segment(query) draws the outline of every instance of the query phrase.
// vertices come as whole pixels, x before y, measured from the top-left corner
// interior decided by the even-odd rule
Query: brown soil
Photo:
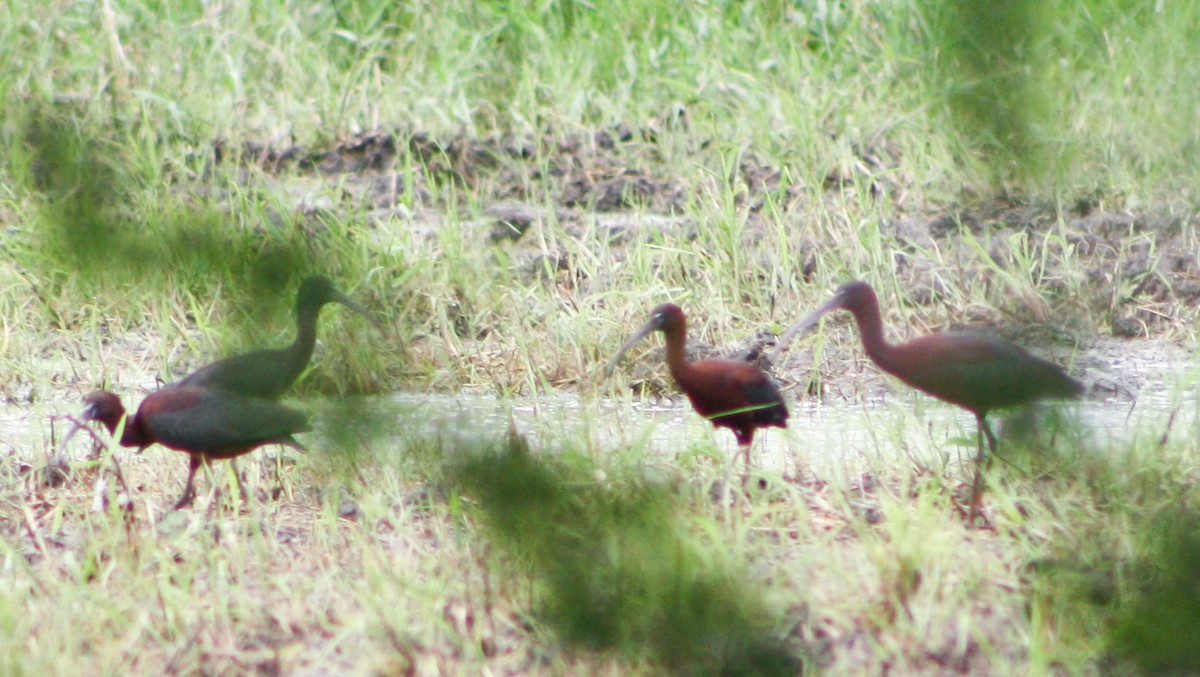
[[[342,191],[344,206],[368,207],[369,218],[377,222],[397,211],[441,210],[429,182],[458,185],[486,206],[485,213],[496,222],[489,236],[495,241],[519,239],[531,224],[546,217],[547,203],[568,229],[588,220],[609,231],[616,246],[636,235],[632,231],[649,214],[656,232],[672,227],[685,235],[694,226],[683,214],[693,192],[676,177],[656,175],[651,168],[668,166],[672,159],[658,148],[655,131],[621,128],[530,139],[457,137],[437,139],[419,131],[369,132],[324,148],[276,147],[247,143],[233,159],[271,174],[291,173],[318,178]],[[1035,247],[1082,261],[1098,298],[1117,298],[1105,308],[1089,308],[1109,312],[1114,337],[1144,337],[1168,331],[1184,317],[1176,311],[1200,303],[1199,221],[1191,211],[1166,207],[1144,211],[1124,207],[1120,196],[1085,195],[1065,206],[1008,195],[984,198],[964,197],[958,204],[905,206],[904,187],[889,179],[871,178],[871,192],[888,194],[899,207],[885,227],[897,247],[898,272],[926,270],[932,263],[922,252],[940,251],[944,260],[955,260],[963,235],[1021,231],[1036,239],[1050,233],[1060,234]],[[772,199],[777,218],[785,218],[806,202],[863,177],[888,176],[896,153],[872,148],[863,150],[858,168],[832,172],[818,190],[785,182],[783,169],[765,164],[747,152],[730,181],[737,203],[748,208],[750,236],[762,229],[762,208]],[[915,274],[911,297],[917,303],[937,303],[941,291],[936,283],[921,284]],[[1018,263],[998,238],[988,254],[1002,268]],[[229,160],[229,150],[222,142],[213,147],[215,161]],[[704,163],[707,142],[686,151]],[[410,161],[426,168],[425,173],[406,171]],[[1053,268],[1042,275],[1053,278]]]
[[[906,282],[909,303],[933,311],[947,301],[942,275],[955,275],[957,284],[1000,290],[997,271],[1016,270],[1018,278],[1029,277],[1006,235],[1024,233],[1036,258],[1045,262],[1039,282],[1049,297],[1062,290],[1052,305],[1040,296],[1012,299],[1002,318],[990,309],[955,309],[965,324],[993,326],[1026,344],[1084,346],[1086,367],[1109,375],[1125,353],[1121,339],[1162,338],[1144,362],[1157,362],[1162,349],[1180,357],[1171,340],[1194,339],[1200,295],[1200,228],[1192,211],[1167,207],[1140,211],[1126,206],[1121,196],[1086,195],[1065,206],[1007,195],[978,198],[966,195],[957,204],[911,206],[901,182],[892,178],[898,151],[882,146],[860,149],[857,165],[829,173],[822,186],[809,187],[787,182],[783,168],[770,166],[747,152],[729,180],[733,196],[748,215],[747,239],[764,231],[770,201],[770,219],[798,220],[807,201],[838,198],[847,183],[868,180],[872,194],[887,195],[895,213],[883,226],[893,243],[897,277]],[[440,138],[410,130],[368,132],[323,148],[279,147],[249,143],[236,150],[219,143],[214,148],[214,160],[252,166],[282,181],[316,182],[337,188],[341,203],[299,204],[309,211],[365,208],[370,222],[396,224],[396,214],[418,229],[437,222],[449,206],[434,196],[468,195],[484,205],[481,235],[497,245],[520,241],[529,227],[552,216],[569,232],[602,232],[614,248],[639,238],[692,238],[697,225],[686,214],[694,190],[678,178],[657,174],[672,162],[671,153],[684,153],[692,162],[713,164],[706,141],[684,150],[660,148],[655,130],[621,128],[529,138]],[[696,354],[759,356],[775,340],[772,332],[762,328],[740,345],[718,349],[695,345]],[[532,274],[569,268],[568,254],[530,249],[521,260]],[[1081,269],[1086,277],[1082,298],[1071,297],[1059,273],[1077,275]],[[1121,390],[1137,375],[1112,376],[1104,389]],[[806,280],[815,274],[818,258],[809,254],[801,267]],[[947,274],[947,262],[973,262]],[[990,242],[991,251],[980,253],[977,242]]]
[[[245,145],[239,149],[214,146],[214,160],[252,165],[281,181],[315,181],[337,189],[338,201],[303,205],[311,211],[366,208],[372,222],[394,224],[393,215],[421,209],[435,215],[448,207],[434,196],[447,194],[427,181],[459,185],[484,204],[489,227],[478,231],[498,246],[520,242],[528,228],[551,215],[564,227],[605,231],[613,248],[667,231],[686,238],[697,226],[687,215],[690,187],[645,168],[668,166],[653,132],[620,129],[522,141],[510,139],[438,139],[412,132],[368,133],[322,149]],[[1116,208],[1113,200],[1089,196],[1064,209],[1009,196],[940,207],[898,207],[887,228],[896,249],[897,274],[907,283],[908,300],[920,308],[945,303],[937,272],[946,270],[944,261],[977,256],[965,235],[1005,231],[1026,233],[1057,259],[1068,249],[1093,284],[1087,297],[1053,309],[1037,298],[1019,302],[1032,320],[1016,331],[1023,343],[1039,343],[1061,362],[1076,347],[1063,334],[1085,345],[1072,369],[1085,372],[1094,391],[1125,395],[1159,387],[1188,355],[1174,339],[1194,335],[1200,276],[1196,245],[1197,219],[1166,209],[1151,214]],[[738,201],[748,210],[750,238],[771,220],[799,212],[805,201],[835,194],[861,172],[884,177],[896,159],[887,149],[862,149],[861,167],[830,174],[820,187],[785,184],[783,170],[745,156],[732,179]],[[452,599],[444,606],[454,643],[490,641],[488,652],[525,673],[543,648],[521,615],[502,598],[493,622],[473,627],[471,600]],[[850,549],[859,547],[847,525],[860,521],[855,511],[874,491],[875,478],[864,477],[849,510],[821,486],[808,486],[806,512],[818,532],[843,533]],[[872,640],[865,630],[837,628],[822,617],[797,623],[797,633],[812,628],[811,645],[850,655],[842,663],[872,665]],[[937,672],[970,672],[988,664],[975,644],[963,649],[934,635],[922,662]],[[307,605],[280,606],[298,612],[285,647],[294,662],[304,640],[322,645],[339,619],[311,621]],[[851,368],[840,382],[825,384],[827,396],[855,399],[888,386],[889,380],[872,368]],[[346,616],[363,614],[342,579],[307,575],[304,567],[324,568],[297,555],[278,576],[301,575],[325,584],[317,590],[332,599],[349,600],[337,609]],[[408,544],[422,541],[404,535],[404,528],[422,530],[428,542],[445,527],[427,525],[438,517],[406,508],[414,524],[375,526],[382,535]],[[762,356],[775,337],[764,328],[736,347],[694,346],[696,354]],[[50,511],[49,503],[36,503],[30,515],[29,537],[12,536],[28,559],[67,547],[37,545],[44,533],[33,529]],[[419,566],[448,556],[435,544],[384,549],[401,563],[409,556],[416,576],[432,575]],[[278,671],[277,625],[242,643],[275,659],[268,665],[238,664],[237,670]],[[281,508],[300,527],[325,505],[320,496],[302,493]],[[794,356],[776,368],[784,384],[801,389],[808,378],[798,365],[812,363]],[[831,344],[824,357],[862,366],[866,361],[850,339]],[[304,530],[285,521],[278,531],[281,549],[305,553]],[[902,206],[904,187],[888,179],[872,179],[872,189]],[[1000,269],[1018,265],[1013,253],[999,244],[988,254]],[[341,533],[359,529],[357,507],[343,504]],[[958,315],[971,322],[998,322],[986,312],[963,309]],[[346,661],[350,646],[331,658],[328,650],[305,650],[304,659],[319,653],[325,661]],[[473,552],[449,550],[454,566],[471,567]],[[85,503],[89,487],[76,476],[65,485]],[[990,621],[1008,633],[1021,631],[995,612]],[[818,258],[810,255],[802,269],[806,277],[815,276]],[[162,477],[150,476],[135,491],[163,486]],[[344,572],[363,567],[350,547]],[[248,653],[239,651],[217,663],[217,671]],[[995,283],[977,268],[971,269],[982,285]],[[994,568],[1007,576],[1009,563],[998,557]],[[427,167],[424,173],[405,171],[411,161]],[[815,577],[822,573],[808,565],[793,568]],[[1044,274],[1052,291],[1056,263]],[[396,671],[414,659],[399,653]],[[8,475],[30,475],[27,463]],[[833,589],[830,596],[863,593]],[[990,536],[963,538],[968,545]],[[768,200],[775,204],[769,217],[764,212]],[[553,266],[567,265],[564,252]],[[422,219],[399,220],[420,227]],[[880,516],[864,514],[870,524]],[[1053,229],[1055,238],[1039,239]],[[701,143],[691,153],[705,152]]]

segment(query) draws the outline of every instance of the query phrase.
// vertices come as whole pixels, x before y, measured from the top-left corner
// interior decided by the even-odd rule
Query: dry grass
[[[48,490],[32,480],[6,497],[5,541],[10,572],[7,617],[18,625],[9,649],[17,653],[21,636],[29,638],[21,665],[60,673],[88,663],[102,672],[293,674],[297,673],[476,674],[486,669],[502,674],[558,674],[578,668],[580,659],[562,655],[528,620],[528,580],[497,566],[469,519],[456,515],[419,482],[382,469],[362,475],[369,492],[357,496],[334,484],[322,485],[288,467],[283,498],[264,501],[273,483],[261,480],[250,503],[200,500],[192,510],[163,513],[182,485],[181,455],[157,449],[124,461],[123,468],[135,495],[128,511],[93,512],[96,471],[76,471],[65,485]],[[266,468],[257,463],[242,463],[253,478]],[[603,669],[606,661],[591,661],[588,670]]]
[[[1029,32],[958,33],[967,3],[441,3],[343,2],[297,11],[296,4],[29,3],[0,4],[0,149],[0,396],[5,403],[0,455],[0,673],[305,674],[658,674],[670,662],[635,640],[600,652],[570,644],[548,615],[551,565],[497,536],[487,507],[446,472],[458,454],[504,441],[510,408],[540,462],[579,458],[578,495],[611,507],[647,485],[670,494],[672,542],[760,602],[771,635],[814,670],[838,674],[1040,674],[1170,670],[1170,657],[1137,655],[1129,639],[1166,633],[1137,624],[1189,577],[1164,565],[1190,546],[1162,522],[1188,523],[1197,509],[1197,371],[1190,366],[1198,337],[1197,100],[1193,38],[1200,13],[1189,3],[1012,5],[1008,29],[1041,16]],[[900,388],[864,362],[853,331],[832,322],[774,367],[793,405],[793,426],[758,454],[766,486],[728,506],[711,500],[731,446],[683,407],[646,416],[650,398],[673,391],[653,349],[631,356],[612,380],[602,366],[653,305],[671,299],[688,311],[695,353],[729,355],[770,344],[775,333],[850,277],[869,280],[879,292],[892,339],[963,325],[993,325],[1087,377],[1096,397],[1141,397],[1132,419],[1107,404],[1081,407],[1099,432],[1004,440],[1018,454],[991,470],[986,530],[967,530],[958,512],[974,442],[969,417]],[[317,360],[295,394],[318,422],[307,456],[287,457],[277,497],[271,449],[244,459],[254,496],[164,514],[181,489],[185,462],[173,451],[117,452],[132,486],[131,507],[93,509],[98,478],[112,478],[76,444],[66,484],[43,486],[39,470],[81,393],[106,384],[130,401],[218,356],[289,341],[294,282],[313,270],[328,274],[390,326],[383,338],[347,312],[325,311]],[[413,411],[347,395],[400,390],[493,394],[486,412],[445,398]],[[978,38],[1001,38],[991,56],[1029,67],[991,74]],[[218,464],[217,486],[231,487],[226,464]],[[1195,632],[1183,607],[1173,626]]]
[[[80,461],[84,444],[74,445],[75,467],[63,486],[46,487],[16,453],[6,456],[3,522],[8,655],[22,655],[12,669],[58,672],[87,662],[109,672],[460,674],[653,674],[663,667],[639,652],[591,651],[562,644],[545,613],[549,590],[538,559],[496,538],[483,502],[453,479],[457,459],[505,436],[504,401],[465,402],[461,415],[435,406],[353,405],[354,419],[388,423],[342,430],[337,408],[317,412],[329,434],[310,441],[312,452],[283,458],[281,491],[276,494],[274,450],[257,451],[241,460],[254,500],[238,501],[226,464],[215,465],[221,496],[209,503],[207,481],[195,508],[164,514],[182,486],[183,455],[155,447],[138,457],[118,452],[134,498],[124,512],[110,473]],[[561,402],[533,402],[516,417],[546,464],[575,454],[581,491],[623,496],[650,477],[651,486],[668,487],[675,519],[712,565],[738,571],[736,583],[761,596],[775,636],[812,667],[838,674],[1010,673],[1061,669],[1088,672],[1105,660],[1104,632],[1073,630],[1069,620],[1118,612],[1077,600],[1085,595],[1063,582],[1063,571],[1104,579],[1110,563],[1129,561],[1142,524],[1161,509],[1164,490],[1180,505],[1194,505],[1195,421],[1186,409],[1173,416],[1165,447],[1152,431],[1166,424],[1166,412],[1140,413],[1139,435],[1110,449],[1063,434],[1009,442],[1010,452],[990,472],[986,529],[967,529],[958,508],[968,491],[972,425],[948,408],[900,391],[873,408],[797,405],[792,429],[761,453],[792,455],[794,463],[761,458],[763,485],[725,507],[712,499],[731,445],[683,409],[686,427],[650,444],[644,436],[657,414],[623,423],[602,410],[565,421]],[[848,431],[875,430],[822,450],[807,427],[825,420]],[[113,494],[108,510],[94,511],[96,479],[104,475]]]

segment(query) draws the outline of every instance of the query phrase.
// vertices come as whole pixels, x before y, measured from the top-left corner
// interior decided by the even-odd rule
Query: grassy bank
[[[160,449],[120,457],[134,500],[127,511],[110,472],[106,508],[94,508],[98,470],[81,464],[63,486],[47,487],[6,460],[3,614],[8,670],[61,671],[86,663],[111,671],[303,673],[351,670],[373,674],[473,674],[485,669],[514,673],[687,674],[791,674],[802,663],[809,673],[874,674],[889,669],[902,674],[1155,671],[1189,665],[1187,636],[1195,626],[1187,555],[1195,546],[1195,419],[1174,405],[1186,428],[1167,423],[1168,411],[1138,415],[1135,432],[1117,444],[1071,426],[1020,440],[1006,437],[1004,457],[989,473],[988,529],[967,529],[958,510],[969,492],[970,472],[955,461],[972,454],[967,424],[899,397],[882,405],[824,414],[850,429],[872,428],[862,442],[832,450],[814,449],[813,412],[798,411],[781,470],[757,470],[747,496],[736,483],[728,505],[716,500],[728,460],[697,421],[691,441],[677,440],[666,457],[641,435],[649,420],[625,411],[623,425],[520,414],[514,434],[420,407],[375,410],[377,428],[364,423],[362,408],[324,408],[310,454],[286,457],[280,473],[270,449],[242,459],[254,499],[244,506],[223,463],[215,475],[226,496],[208,503],[208,481],[195,508],[162,513],[178,493],[185,464],[180,454]],[[442,432],[420,432],[439,420]],[[600,434],[594,447],[578,442]]]
[[[1064,3],[1032,16],[971,17],[956,9],[858,3],[821,10],[819,5],[629,3],[598,9],[565,1],[531,8],[450,3],[408,8],[357,2],[325,8],[75,4],[60,11],[12,2],[3,11],[5,221],[4,316],[36,332],[11,332],[5,356],[11,366],[53,328],[139,333],[155,344],[165,381],[218,354],[283,337],[290,289],[305,270],[328,271],[386,317],[396,332],[390,347],[351,345],[320,390],[483,387],[526,392],[578,382],[642,312],[666,297],[703,313],[707,340],[726,345],[785,322],[845,277],[864,276],[917,311],[920,324],[1054,322],[1067,331],[1140,336],[1180,332],[1194,340],[1195,252],[1195,91],[1171,83],[1189,80],[1186,36],[1197,20],[1190,8],[1150,9]],[[994,49],[992,74],[965,52],[990,49],[985,39],[955,25],[997,20],[1013,31],[1036,19],[1026,55]],[[998,106],[1022,112],[1003,126],[971,109],[990,91]],[[499,235],[515,219],[501,208],[515,199],[521,206],[518,243]],[[1054,55],[1021,84],[1010,69]]]

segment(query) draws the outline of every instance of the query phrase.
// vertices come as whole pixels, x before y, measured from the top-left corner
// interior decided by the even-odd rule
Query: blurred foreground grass
[[[588,394],[623,390],[630,374],[603,382],[599,367],[652,305],[673,299],[689,310],[695,338],[726,353],[785,324],[849,276],[869,279],[886,299],[889,325],[917,332],[964,323],[1047,326],[1058,344],[1086,343],[1098,335],[1164,336],[1194,347],[1197,155],[1199,9],[1191,3],[640,2],[243,4],[118,2],[51,4],[19,0],[0,5],[0,389],[6,400],[35,413],[107,381],[129,392],[233,352],[287,342],[295,281],[319,271],[389,322],[387,341],[344,312],[324,313],[321,354],[297,394],[477,389],[506,397],[568,388]],[[871,444],[794,452],[855,460],[842,469],[768,478],[768,490],[730,510],[707,501],[720,454],[696,440],[685,441],[662,487],[640,476],[646,451],[583,435],[564,451],[533,431],[530,456],[499,439],[460,449],[451,432],[420,434],[360,403],[329,415],[316,453],[282,462],[283,500],[162,515],[160,487],[177,487],[174,451],[124,457],[135,491],[133,514],[90,510],[98,469],[86,463],[63,489],[40,487],[25,466],[42,451],[9,441],[3,460],[0,673],[73,673],[86,664],[101,672],[520,674],[780,671],[802,664],[837,674],[1186,670],[1196,638],[1192,553],[1196,431],[1159,444],[1160,430],[1145,423],[1107,467],[1109,448],[996,467],[990,493],[995,530],[966,531],[952,509],[958,475],[944,448],[914,462],[907,432],[930,430],[912,410],[896,430],[865,419]],[[852,332],[831,333],[814,351],[856,349]],[[518,226],[493,211],[513,200],[534,215]],[[794,357],[791,394],[807,392],[808,369]],[[580,460],[600,453],[632,461],[598,468]],[[272,473],[269,451],[247,464],[261,477]],[[354,171],[328,171],[322,160],[363,163]],[[654,390],[663,373],[632,375]]]
[[[764,596],[744,580],[745,574],[723,563],[719,548],[702,548],[689,540],[678,506],[680,499],[666,486],[652,486],[640,480],[597,482],[585,465],[573,469],[569,458],[535,460],[524,440],[513,434],[505,448],[467,461],[457,472],[468,494],[477,498],[495,537],[529,565],[532,574],[546,586],[546,620],[565,641],[594,649],[611,649],[627,656],[646,656],[680,674],[775,675],[797,674],[803,664],[785,648]]]
[[[0,644],[8,672],[65,671],[85,663],[110,671],[473,673],[485,670],[531,674],[794,674],[798,671],[873,675],[888,667],[906,674],[1087,672],[1111,666],[1146,674],[1184,669],[1200,628],[1192,602],[1196,455],[1192,439],[1134,436],[1125,448],[1080,446],[1071,434],[1040,442],[1043,451],[993,465],[985,503],[992,528],[967,530],[955,505],[967,492],[971,473],[954,463],[938,467],[935,455],[956,445],[904,401],[888,407],[904,424],[840,452],[842,461],[785,472],[757,470],[748,495],[735,487],[728,507],[713,499],[726,462],[702,440],[679,441],[684,462],[672,463],[618,437],[598,449],[578,443],[554,416],[525,420],[522,431],[421,431],[432,416],[425,408],[328,411],[304,455],[264,450],[243,458],[252,499],[242,502],[224,462],[215,467],[221,496],[210,503],[206,492],[192,510],[164,514],[184,471],[176,453],[158,448],[120,458],[133,492],[131,509],[121,510],[116,495],[96,509],[96,480],[107,477],[107,493],[117,490],[106,467],[79,461],[65,484],[47,488],[11,454],[2,464],[3,500],[0,620],[8,630]],[[906,425],[926,433],[908,441],[894,437]]]

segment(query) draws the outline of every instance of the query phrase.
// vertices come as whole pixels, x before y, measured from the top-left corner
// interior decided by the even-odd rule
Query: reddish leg
[[[189,455],[189,472],[187,478],[183,495],[179,499],[172,509],[177,510],[191,504],[194,497],[194,491],[193,482],[196,471],[204,460],[203,454],[195,453]]]
[[[983,487],[983,468],[986,461],[990,464],[991,455],[995,455],[996,440],[985,419],[986,413],[976,413],[978,431],[977,436],[978,449],[975,461],[976,470],[970,499],[969,524],[974,525],[976,517],[980,515]],[[988,448],[990,455],[985,454],[983,443],[985,436],[988,442]]]

